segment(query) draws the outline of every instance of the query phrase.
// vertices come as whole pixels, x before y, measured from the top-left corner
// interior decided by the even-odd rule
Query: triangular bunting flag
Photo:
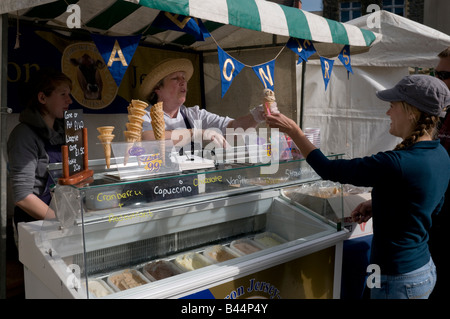
[[[322,57],[320,57],[321,65],[322,69],[322,73],[325,85],[325,90],[326,90],[330,79],[334,62],[334,60],[327,59]]]
[[[233,80],[239,73],[243,69],[245,65],[235,59],[228,54],[219,47],[218,48],[218,54],[220,70],[221,78],[222,98],[230,86]]]
[[[309,57],[315,53],[316,51],[313,44],[310,40],[298,39],[294,38],[290,38],[287,44],[287,47],[297,54],[299,57],[297,64],[298,64],[302,61],[307,61]]]
[[[345,45],[338,57],[339,59],[347,70],[348,72],[348,77],[350,73],[354,74],[353,73],[351,65],[350,49],[349,45]]]
[[[162,29],[178,31],[184,32],[193,35],[197,41],[204,41],[206,37],[210,37],[210,34],[200,19],[190,17],[177,14],[173,14],[168,12],[161,11],[155,19],[152,24],[152,26]]]
[[[263,83],[264,87],[269,89],[274,90],[274,75],[275,59],[266,63],[251,67],[261,81]]]
[[[93,40],[111,74],[116,82],[117,86],[119,87],[123,77],[130,63],[141,38],[141,35],[133,36],[121,36],[113,37],[94,34],[90,34]]]

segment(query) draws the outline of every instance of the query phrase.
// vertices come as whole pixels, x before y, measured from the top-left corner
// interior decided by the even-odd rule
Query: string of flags
[[[91,37],[117,85],[119,87],[125,73],[130,63],[140,41],[141,37],[140,35],[134,36],[127,36],[113,37],[95,34],[91,34]]]
[[[172,30],[184,32],[194,36],[197,41],[205,41],[206,38],[211,37],[217,45],[221,79],[222,99],[232,83],[245,66],[252,68],[256,75],[265,87],[274,90],[274,74],[276,57],[277,58],[286,46],[298,55],[298,64],[309,59],[313,54],[317,52],[313,44],[310,40],[291,38],[281,50],[274,59],[264,63],[252,66],[244,64],[233,57],[222,49],[214,38],[208,31],[200,19],[190,17],[161,11],[150,26],[152,27],[167,30]],[[119,86],[140,41],[142,35],[128,36],[107,36],[95,34],[91,34],[92,38],[118,87]],[[322,70],[322,74],[326,91],[333,70],[334,60],[323,57],[319,55]],[[351,66],[350,46],[345,44],[338,57],[346,69],[348,75],[353,72]]]

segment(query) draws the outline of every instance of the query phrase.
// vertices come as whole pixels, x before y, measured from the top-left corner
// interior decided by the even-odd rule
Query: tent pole
[[[305,78],[306,66],[306,62],[304,61],[302,61],[302,66],[301,85],[301,89],[300,104],[300,108],[299,123],[298,123],[301,128],[303,128],[303,122],[304,104],[304,88]]]
[[[6,167],[7,159],[5,158],[6,150],[6,143],[7,139],[6,132],[6,112],[2,112],[7,108],[7,69],[8,17],[7,13],[0,16],[0,133],[0,149],[2,150],[0,153],[0,186],[1,191],[0,196],[0,299],[6,298],[6,255],[7,225],[7,194]]]

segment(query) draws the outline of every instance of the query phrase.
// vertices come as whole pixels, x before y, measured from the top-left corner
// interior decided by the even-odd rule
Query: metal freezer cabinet
[[[137,199],[139,187],[161,188],[165,181],[159,180],[152,187],[146,182],[122,185],[115,190],[116,184],[82,188],[62,187],[54,194],[59,200],[59,209],[79,210],[72,219],[65,216],[58,221],[42,221],[19,224],[19,258],[24,265],[26,298],[209,298],[224,299],[262,298],[275,299],[302,298],[339,298],[343,243],[349,233],[317,214],[292,203],[280,194],[283,184],[270,183],[266,188],[243,187],[229,191],[215,190],[208,193],[208,187],[190,197],[142,203],[138,201],[129,201],[127,205],[121,205],[112,194],[131,197],[130,188]],[[168,264],[176,273],[159,279],[148,267],[157,262]],[[111,199],[110,206],[90,210],[89,198]],[[237,249],[237,243],[255,243],[256,250],[248,252]],[[231,259],[221,260],[215,248],[232,253]],[[202,257],[207,263],[189,269],[194,263],[193,255]],[[186,177],[181,184],[178,177],[165,180],[172,185],[188,185]],[[217,183],[217,171],[203,177]],[[269,243],[263,241],[266,236],[277,241]]]

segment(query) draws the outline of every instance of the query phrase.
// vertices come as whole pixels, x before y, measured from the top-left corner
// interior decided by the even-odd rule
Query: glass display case
[[[172,173],[156,174],[120,174],[119,161],[106,170],[104,160],[89,161],[89,168],[95,172],[93,177],[77,185],[56,185],[51,207],[56,213],[57,219],[19,224],[19,257],[25,268],[26,297],[31,298],[189,298],[193,297],[208,298],[339,298],[342,243],[349,233],[340,227],[339,217],[331,220],[321,212],[295,205],[281,192],[285,188],[314,182],[321,179],[302,158],[277,161],[277,168],[268,174],[267,168],[275,163],[234,163],[213,160],[214,166],[182,170],[178,164]],[[56,164],[50,169],[56,180],[61,167]],[[267,287],[257,286],[257,282],[264,282]],[[136,166],[142,164],[138,158]]]

